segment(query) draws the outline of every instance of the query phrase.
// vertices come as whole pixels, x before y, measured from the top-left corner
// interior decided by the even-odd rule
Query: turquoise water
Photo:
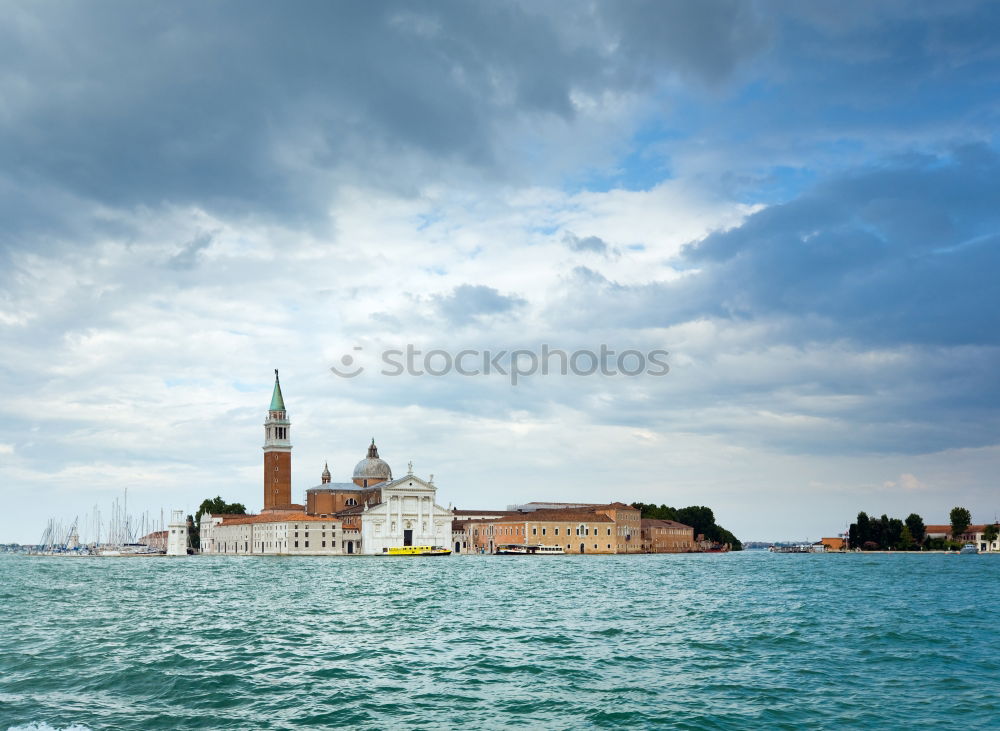
[[[175,729],[449,728],[622,728],[737,729],[993,727],[1000,716],[1000,556],[898,555],[782,555],[750,552],[725,555],[588,557],[310,558],[216,557],[109,559],[0,557],[0,728]]]

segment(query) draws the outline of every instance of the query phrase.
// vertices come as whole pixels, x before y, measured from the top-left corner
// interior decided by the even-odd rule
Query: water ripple
[[[79,559],[0,556],[0,728],[34,731],[118,729],[515,728],[823,729],[828,728],[989,727],[996,717],[1000,658],[993,649],[1000,604],[1000,559],[993,557],[743,554],[704,556],[570,557],[516,560],[471,555],[429,560],[196,557],[185,559]]]

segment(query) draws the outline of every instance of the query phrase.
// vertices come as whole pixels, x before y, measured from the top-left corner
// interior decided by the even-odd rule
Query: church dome
[[[367,457],[358,462],[355,467],[353,475],[354,479],[381,480],[391,480],[392,476],[390,467],[385,461],[379,458],[378,451],[373,438],[371,445],[368,449]]]

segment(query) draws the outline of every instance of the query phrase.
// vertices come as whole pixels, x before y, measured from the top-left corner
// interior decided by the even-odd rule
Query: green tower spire
[[[285,407],[280,387],[280,384],[278,376],[278,370],[275,368],[275,383],[272,398],[269,409],[271,411],[285,411]]]

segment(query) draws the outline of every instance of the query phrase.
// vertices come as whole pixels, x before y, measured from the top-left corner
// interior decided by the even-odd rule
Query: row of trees
[[[853,548],[861,548],[865,550],[918,550],[926,538],[926,528],[921,516],[913,512],[904,520],[890,518],[884,514],[879,518],[871,518],[863,511],[858,514],[856,522],[851,524],[849,531],[849,545]]]
[[[635,502],[631,505],[639,509],[643,518],[675,521],[693,527],[695,536],[702,533],[705,538],[720,544],[729,544],[732,550],[742,550],[742,543],[729,531],[716,524],[714,514],[710,508],[703,506],[691,506],[683,508],[674,508],[664,504],[658,505]]]
[[[869,517],[867,513],[860,512],[855,523],[851,524],[849,531],[849,545],[853,548],[860,548],[864,550],[898,550],[945,549],[951,547],[951,542],[944,538],[929,538],[926,534],[926,529],[923,519],[917,513],[912,513],[904,520],[889,517],[884,514],[879,518]],[[971,512],[963,507],[954,507],[950,513],[950,526],[952,538],[958,539],[971,525]],[[1000,530],[1000,525],[986,526],[984,537],[987,541],[995,540]]]

